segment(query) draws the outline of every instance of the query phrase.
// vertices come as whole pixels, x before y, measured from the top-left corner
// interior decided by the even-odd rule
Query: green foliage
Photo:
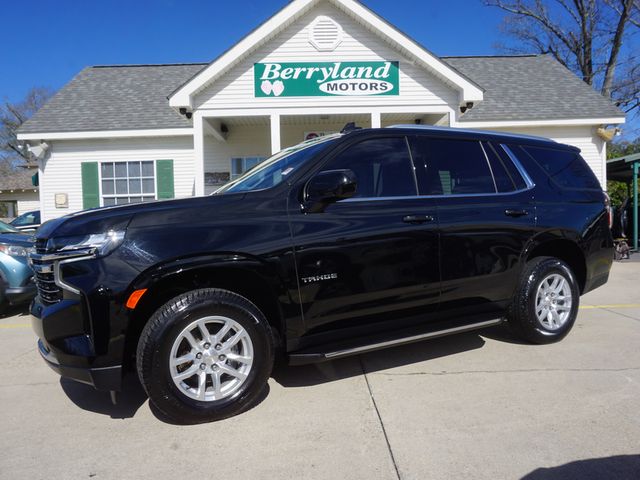
[[[626,183],[615,181],[607,181],[607,192],[611,199],[611,204],[616,207],[621,205],[625,198],[627,198],[628,188]]]
[[[607,148],[607,159],[612,159],[636,153],[640,153],[640,137],[639,137],[632,141],[612,142],[608,143]]]

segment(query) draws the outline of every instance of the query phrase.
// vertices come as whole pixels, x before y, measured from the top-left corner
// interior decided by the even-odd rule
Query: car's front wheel
[[[561,340],[568,334],[575,322],[578,310],[580,292],[574,275],[569,266],[560,259],[552,257],[536,257],[527,263],[521,277],[518,287],[507,315],[508,322],[513,331],[525,340],[540,344],[553,343]]]
[[[137,366],[139,377],[151,401],[164,415],[179,423],[196,423],[223,419],[237,414],[251,407],[264,389],[273,365],[273,344],[270,328],[264,316],[256,306],[245,298],[232,292],[216,289],[200,289],[183,294],[167,302],[152,316],[142,332],[137,348]]]

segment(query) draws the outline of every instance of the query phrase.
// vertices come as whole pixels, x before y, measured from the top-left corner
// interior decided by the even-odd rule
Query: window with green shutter
[[[101,188],[101,205],[106,206],[145,202],[161,199],[174,198],[173,160],[144,161],[101,162],[99,171],[100,175],[99,184]]]

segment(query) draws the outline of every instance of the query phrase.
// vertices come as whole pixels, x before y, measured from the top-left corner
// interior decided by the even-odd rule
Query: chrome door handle
[[[413,224],[421,224],[433,221],[435,219],[431,216],[427,215],[407,215],[402,218],[403,222]]]

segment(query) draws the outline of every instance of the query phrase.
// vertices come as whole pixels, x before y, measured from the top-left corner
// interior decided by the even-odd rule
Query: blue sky
[[[205,0],[14,0],[4,2],[2,27],[5,43],[0,53],[0,101],[18,101],[33,86],[44,86],[59,89],[84,67],[90,65],[116,64],[209,62],[285,5],[287,0],[239,0],[233,1]],[[498,28],[503,15],[499,10],[483,6],[481,0],[363,0],[367,6],[438,55],[487,55],[496,53],[495,44],[502,39]],[[5,39],[15,39],[12,45]]]

